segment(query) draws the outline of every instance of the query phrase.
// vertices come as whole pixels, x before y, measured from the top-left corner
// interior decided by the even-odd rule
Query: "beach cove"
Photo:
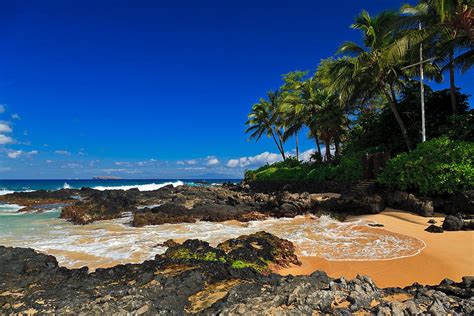
[[[167,224],[157,226],[131,227],[132,215],[127,213],[116,219],[100,221],[87,225],[74,225],[63,219],[59,219],[60,209],[55,209],[40,213],[16,213],[20,206],[11,205],[9,210],[4,206],[0,215],[2,220],[2,246],[29,247],[43,253],[53,255],[57,258],[60,265],[70,268],[78,268],[86,266],[92,271],[98,268],[107,268],[126,263],[140,263],[166,251],[167,247],[162,244],[170,239],[180,243],[190,238],[206,241],[214,246],[228,239],[261,231],[265,231],[293,242],[302,265],[274,270],[281,275],[299,275],[310,274],[317,270],[325,271],[330,276],[352,278],[358,275],[369,275],[378,286],[407,286],[417,282],[423,284],[437,284],[447,277],[459,282],[464,275],[474,275],[474,235],[469,231],[448,232],[435,234],[425,231],[431,218],[441,224],[443,218],[439,216],[425,217],[400,210],[388,209],[379,214],[356,216],[351,216],[342,223],[327,216],[301,215],[291,218],[268,219],[245,222],[233,220],[216,223],[201,221],[195,223]]]

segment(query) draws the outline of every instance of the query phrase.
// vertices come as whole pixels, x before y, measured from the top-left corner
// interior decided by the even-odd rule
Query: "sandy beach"
[[[302,265],[280,270],[277,272],[284,275],[300,275],[309,274],[317,270],[322,270],[332,277],[340,277],[353,278],[358,274],[371,276],[379,287],[402,287],[410,285],[416,282],[423,284],[437,284],[445,278],[449,278],[459,282],[463,276],[474,275],[474,232],[468,231],[445,232],[441,234],[430,233],[425,231],[429,219],[435,219],[438,223],[442,223],[443,217],[426,218],[413,214],[392,209],[387,209],[379,214],[354,217],[350,219],[361,219],[370,220],[384,225],[383,229],[396,233],[405,235],[422,240],[427,245],[418,255],[397,259],[378,261],[330,261],[316,257],[300,257]]]

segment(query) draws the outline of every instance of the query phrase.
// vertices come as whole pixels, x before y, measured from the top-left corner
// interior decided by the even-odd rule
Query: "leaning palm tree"
[[[455,68],[458,67],[463,72],[467,71],[474,63],[474,12],[472,0],[421,0],[417,5],[413,6],[409,5],[405,5],[401,8],[401,12],[406,15],[401,18],[398,27],[402,30],[407,27],[408,31],[395,44],[396,49],[403,53],[407,50],[422,43],[427,43],[425,51],[425,57],[431,57],[440,67],[442,72],[449,72],[449,77],[452,109],[454,114],[457,114],[457,109],[455,79]],[[419,25],[424,28],[418,29]]]
[[[284,161],[286,157],[283,145],[283,131],[280,126],[281,126],[279,112],[281,96],[279,92],[269,91],[267,94],[268,100],[261,98],[252,108],[251,112],[248,117],[246,124],[248,126],[245,132],[250,134],[249,138],[258,141],[264,134],[273,139]]]
[[[338,52],[349,56],[332,61],[328,74],[334,79],[329,85],[331,91],[338,94],[345,103],[366,102],[381,95],[385,97],[400,128],[404,140],[410,152],[412,148],[405,124],[400,116],[398,109],[397,92],[399,88],[403,86],[403,80],[407,74],[402,68],[407,62],[394,54],[388,49],[395,39],[393,32],[393,25],[398,18],[397,13],[386,11],[372,18],[367,11],[363,11],[356,19],[352,28],[362,31],[364,45],[360,46],[353,42],[346,42],[340,48]]]

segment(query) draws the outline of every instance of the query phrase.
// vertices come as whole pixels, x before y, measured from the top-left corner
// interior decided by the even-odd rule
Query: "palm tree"
[[[248,126],[245,132],[250,134],[249,138],[258,141],[264,134],[273,139],[284,161],[286,157],[283,145],[283,131],[280,126],[281,124],[279,114],[281,96],[279,91],[274,92],[270,90],[267,94],[268,100],[262,99],[252,107],[251,113],[249,115],[246,124]]]
[[[455,68],[458,67],[463,72],[467,71],[474,64],[474,12],[472,0],[421,0],[417,5],[413,6],[409,5],[405,5],[401,8],[401,12],[408,15],[402,18],[399,27],[410,29],[401,40],[396,43],[399,50],[403,52],[411,46],[416,46],[421,43],[429,41],[431,49],[425,51],[435,58],[435,62],[440,66],[442,72],[449,72],[449,77],[452,109],[454,114],[457,114],[457,109],[455,79]],[[418,30],[419,23],[423,26],[423,30]],[[459,52],[456,57],[457,50]]]
[[[315,75],[320,85],[320,89],[319,93],[320,99],[320,104],[319,115],[321,123],[321,134],[324,131],[323,139],[328,139],[334,143],[336,157],[340,155],[341,149],[341,143],[345,130],[348,125],[348,118],[349,108],[343,103],[339,93],[331,92],[329,87],[332,81],[330,74],[331,68],[335,59],[329,58],[321,61]],[[326,151],[327,159],[331,158]]]
[[[305,71],[294,71],[283,75],[284,84],[280,89],[282,92],[282,99],[280,111],[281,112],[282,122],[284,126],[284,131],[283,138],[286,142],[290,137],[295,136],[295,141],[296,157],[299,161],[299,133],[305,125],[306,120],[305,116],[306,116],[304,109],[305,102],[301,97],[301,87],[307,72]]]
[[[281,115],[284,128],[283,140],[286,142],[290,137],[295,136],[295,143],[296,157],[299,161],[299,132],[303,129],[305,120],[303,116],[303,112],[298,110],[298,98],[294,95],[290,93],[286,95],[283,99],[281,110]]]
[[[362,11],[351,27],[358,30],[362,31],[364,46],[360,46],[353,42],[346,42],[339,48],[339,53],[347,54],[352,57],[341,58],[331,62],[329,74],[334,80],[329,85],[331,92],[338,93],[345,103],[366,102],[380,95],[384,95],[399,126],[409,152],[412,148],[405,125],[398,111],[397,90],[401,85],[406,73],[402,68],[406,63],[388,49],[395,39],[392,27],[398,18],[397,13],[386,11],[372,18],[367,11]]]

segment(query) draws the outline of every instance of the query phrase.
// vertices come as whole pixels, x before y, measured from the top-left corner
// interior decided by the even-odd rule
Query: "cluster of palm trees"
[[[307,72],[295,71],[283,76],[283,84],[278,90],[268,92],[267,98],[263,98],[253,106],[247,122],[247,131],[257,141],[263,134],[273,139],[283,159],[287,158],[285,153],[284,144],[289,138],[294,136],[296,140],[296,155],[298,159],[298,134],[305,126],[309,131],[309,136],[315,140],[317,152],[322,160],[321,142],[326,147],[324,160],[332,160],[332,156],[330,148],[334,148],[334,156],[340,155],[340,149],[352,116],[356,115],[361,109],[370,109],[374,103],[385,103],[391,110],[400,128],[401,134],[409,151],[414,148],[398,110],[399,94],[408,82],[419,78],[418,67],[408,67],[420,63],[420,46],[423,46],[423,66],[425,74],[431,79],[441,81],[445,72],[449,75],[451,95],[451,105],[453,114],[457,114],[456,100],[455,69],[465,72],[472,67],[474,60],[474,0],[422,0],[415,6],[405,5],[398,11],[385,11],[376,16],[370,16],[365,10],[357,17],[351,27],[362,32],[363,46],[352,42],[344,42],[338,51],[338,58],[331,58],[321,61],[314,75],[309,76]]]

